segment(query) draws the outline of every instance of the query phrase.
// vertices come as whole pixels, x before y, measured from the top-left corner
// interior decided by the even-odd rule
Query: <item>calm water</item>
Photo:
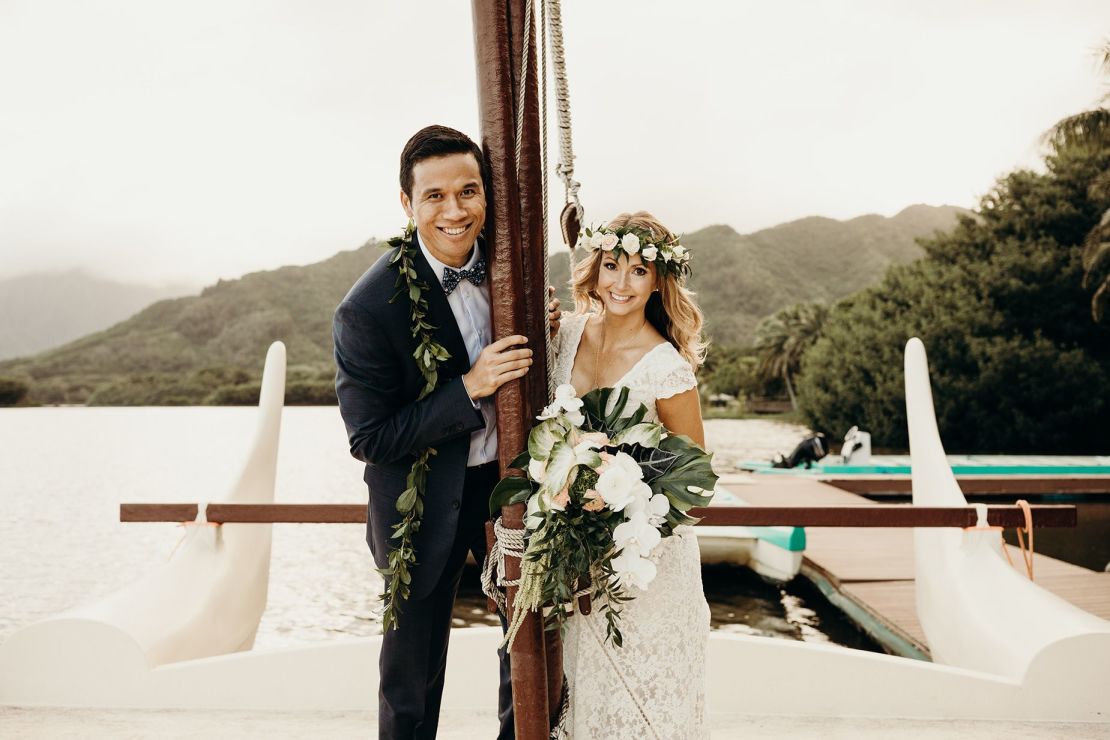
[[[235,479],[254,433],[254,408],[185,407],[181,408],[58,408],[0,409],[0,595],[0,640],[17,628],[119,588],[145,572],[153,561],[169,557],[183,530],[172,524],[122,524],[117,520],[120,502],[184,502],[217,498]],[[269,597],[255,645],[270,648],[380,632],[374,612],[381,583],[365,544],[363,525],[281,525],[274,525]],[[704,579],[716,629],[811,641],[832,641],[866,649],[877,649],[805,582],[770,586],[744,568],[707,568]],[[366,502],[361,464],[349,457],[338,409],[293,407],[284,410],[276,494],[277,502]],[[474,571],[468,572],[455,612],[456,626],[497,623],[486,613]],[[768,443],[762,428],[754,429],[756,445]],[[799,432],[785,427],[783,446]],[[730,434],[728,444],[737,449],[737,434]],[[711,447],[715,427],[709,424]]]

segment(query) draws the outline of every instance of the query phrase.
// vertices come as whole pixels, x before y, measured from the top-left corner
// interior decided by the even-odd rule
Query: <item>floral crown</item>
[[[658,241],[649,230],[635,227],[621,227],[613,229],[603,226],[584,229],[578,240],[576,248],[583,248],[590,252],[601,250],[611,253],[614,258],[624,255],[632,255],[639,254],[643,261],[653,263],[659,275],[673,274],[679,278],[688,276],[690,272],[689,264],[690,256],[688,250],[680,244],[677,236],[671,241]]]

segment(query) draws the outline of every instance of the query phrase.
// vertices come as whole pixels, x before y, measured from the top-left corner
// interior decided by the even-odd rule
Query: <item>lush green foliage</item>
[[[12,406],[18,404],[24,400],[28,394],[29,388],[28,384],[18,379],[4,377],[0,377],[0,406]]]
[[[1087,291],[1083,288],[1082,244],[1110,201],[1090,185],[1110,167],[1110,150],[1077,147],[1058,151],[1047,158],[1045,174],[1019,170],[999,180],[974,217],[962,217],[954,231],[923,243],[927,257],[913,264],[891,268],[881,283],[836,305],[821,337],[804,359],[798,385],[802,412],[813,427],[838,436],[855,423],[870,431],[879,447],[907,445],[902,359],[906,339],[921,336],[929,354],[934,400],[942,436],[950,451],[1069,452],[1105,451],[1105,415],[1110,408],[1110,329],[1092,322]]]
[[[757,372],[764,378],[782,378],[795,411],[798,407],[791,378],[799,372],[803,357],[819,337],[824,323],[828,316],[828,305],[818,302],[796,304],[786,307],[760,322],[756,332],[755,350],[758,357]]]

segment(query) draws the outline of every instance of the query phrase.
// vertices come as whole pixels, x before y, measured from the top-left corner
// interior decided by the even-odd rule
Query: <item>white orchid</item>
[[[651,488],[646,483],[640,481],[632,485],[631,490],[632,499],[623,510],[626,519],[630,519],[640,516],[647,518],[649,515],[649,502],[652,496]]]
[[[649,522],[654,526],[660,526],[665,522],[666,516],[670,509],[670,504],[669,500],[665,494],[656,494],[651,497],[648,503]]]
[[[618,525],[614,530],[613,537],[616,545],[626,551],[632,549],[642,556],[647,557],[661,540],[661,533],[656,527],[651,525],[646,516],[641,515],[632,517]]]
[[[656,566],[652,561],[640,556],[632,549],[625,549],[611,561],[618,583],[622,586],[631,585],[645,591],[658,572]]]
[[[556,388],[555,396],[551,404],[545,407],[536,419],[543,420],[555,418],[561,413],[565,413],[569,421],[576,426],[580,426],[584,423],[585,419],[581,409],[584,401],[576,397],[576,392],[572,384],[562,384]]]

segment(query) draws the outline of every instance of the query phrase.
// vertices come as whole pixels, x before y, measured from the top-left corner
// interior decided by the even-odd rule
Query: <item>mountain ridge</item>
[[[280,339],[287,345],[291,391],[300,383],[306,402],[327,397],[332,379],[331,317],[335,307],[358,277],[380,256],[385,243],[371,239],[357,249],[342,251],[320,262],[253,272],[234,280],[219,280],[196,295],[159,300],[122,322],[34,356],[0,362],[0,374],[29,381],[32,401],[43,403],[217,403],[250,398],[250,385],[272,340]],[[911,206],[892,217],[867,215],[844,221],[813,216],[744,235],[725,225],[711,225],[682,237],[694,256],[691,283],[706,316],[706,331],[716,345],[750,343],[758,320],[789,304],[805,300],[835,300],[876,282],[890,264],[910,261],[924,253],[914,239],[954,226],[959,209],[949,206]],[[552,253],[550,274],[553,284],[566,286],[569,252]]]

